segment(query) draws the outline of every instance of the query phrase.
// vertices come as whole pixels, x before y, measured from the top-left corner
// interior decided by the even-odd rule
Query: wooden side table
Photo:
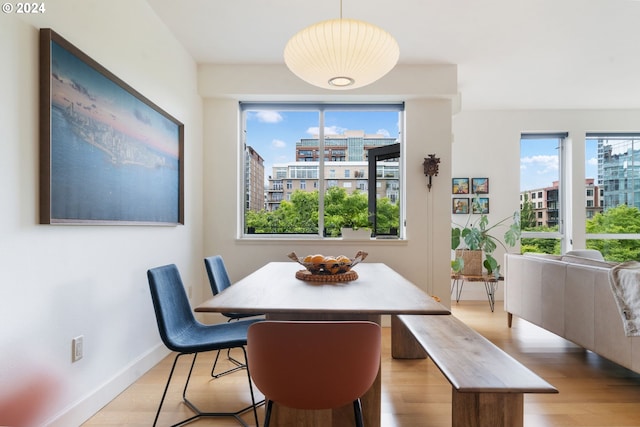
[[[498,282],[504,280],[503,276],[496,277],[496,276],[487,274],[479,275],[465,275],[452,273],[451,276],[452,282],[451,289],[451,293],[456,292],[456,302],[459,302],[464,284],[465,281],[472,282],[483,282],[487,296],[491,311],[494,312],[495,300],[495,293]]]

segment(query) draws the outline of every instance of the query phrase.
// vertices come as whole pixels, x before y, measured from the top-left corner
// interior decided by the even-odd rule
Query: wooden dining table
[[[296,277],[296,272],[304,269],[300,264],[293,262],[270,262],[195,308],[196,312],[264,313],[268,320],[368,320],[381,324],[381,315],[392,315],[392,356],[398,358],[426,357],[423,351],[403,324],[395,319],[396,314],[449,315],[451,311],[384,263],[361,263],[353,268],[358,278],[345,282],[333,282],[302,280]],[[353,405],[332,410],[320,411],[302,411],[275,405],[271,425],[305,427],[333,426],[340,427],[353,424]],[[381,373],[379,372],[373,386],[361,399],[365,424],[369,427],[379,427],[381,423]]]

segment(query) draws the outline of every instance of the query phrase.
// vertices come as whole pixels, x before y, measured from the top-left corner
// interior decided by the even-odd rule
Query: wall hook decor
[[[430,192],[432,184],[432,177],[438,175],[438,171],[440,159],[435,157],[435,154],[428,154],[428,158],[424,158],[423,166],[425,175],[428,177],[428,182],[427,186]]]

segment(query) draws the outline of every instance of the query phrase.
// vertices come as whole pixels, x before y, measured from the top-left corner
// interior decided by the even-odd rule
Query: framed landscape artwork
[[[489,179],[487,178],[472,178],[472,194],[488,194],[489,192]]]
[[[479,197],[477,201],[477,204],[473,203],[472,209],[472,213],[475,214],[488,214],[489,212],[489,198],[487,197]]]
[[[452,194],[469,194],[469,178],[452,178]]]
[[[469,198],[453,198],[452,201],[452,213],[455,214],[468,214],[469,212]]]
[[[40,224],[134,224],[167,225],[184,224],[184,125],[164,111],[67,41],[50,29],[40,29]]]

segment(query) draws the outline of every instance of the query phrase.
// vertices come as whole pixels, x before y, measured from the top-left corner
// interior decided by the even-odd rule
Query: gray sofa
[[[640,374],[640,337],[630,337],[626,336],[620,314],[609,283],[609,271],[615,264],[572,255],[559,256],[536,254],[506,254],[504,262],[505,288],[505,307],[511,327],[512,316],[517,316],[541,327],[600,355]]]

